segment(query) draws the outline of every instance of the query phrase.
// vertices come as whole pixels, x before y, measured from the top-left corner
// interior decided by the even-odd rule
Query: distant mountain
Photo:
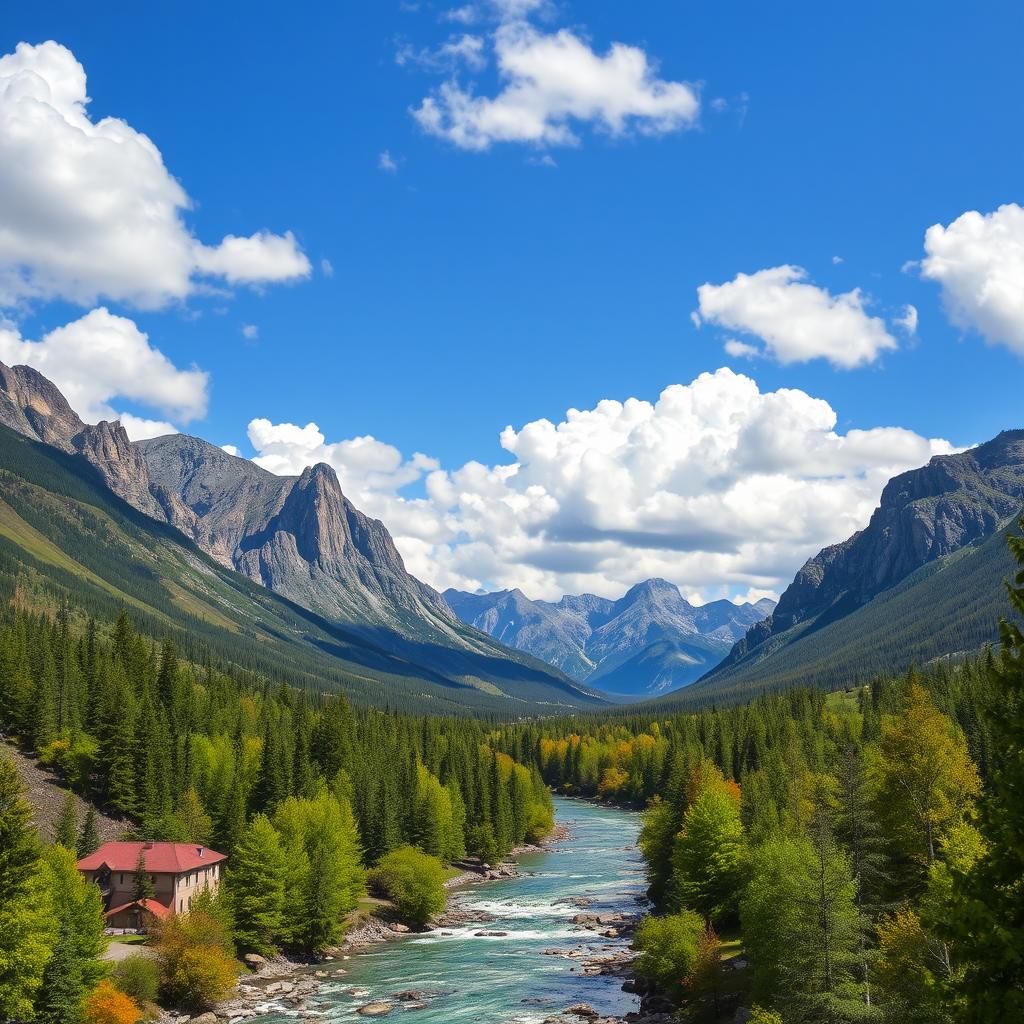
[[[539,699],[546,693],[551,703],[575,706],[601,702],[591,692],[539,659],[507,648],[457,619],[439,594],[409,574],[384,525],[360,513],[344,495],[334,469],[323,464],[307,468],[299,477],[277,477],[198,438],[178,434],[133,445],[119,423],[84,424],[54,385],[30,367],[0,365],[0,424],[89,464],[105,486],[137,510],[180,531],[216,561],[359,638],[376,650],[437,676],[505,697]]]
[[[1014,430],[961,454],[934,457],[926,466],[894,477],[886,486],[868,526],[842,543],[824,549],[805,563],[769,618],[753,626],[724,660],[694,687],[693,695],[810,683],[823,686],[841,685],[882,672],[901,671],[914,662],[971,653],[997,638],[996,621],[1006,601],[1000,582],[1014,571],[1004,536],[1024,508],[1024,431]]]
[[[654,578],[632,587],[623,598],[613,601],[592,595],[566,596],[557,602],[531,601],[519,589],[479,595],[449,589],[443,596],[461,620],[509,645],[528,652],[557,667],[574,678],[613,695],[632,698],[652,696],[690,684],[722,659],[747,628],[770,613],[775,603],[766,599],[753,604],[736,604],[722,599],[702,606],[692,606],[672,583]]]

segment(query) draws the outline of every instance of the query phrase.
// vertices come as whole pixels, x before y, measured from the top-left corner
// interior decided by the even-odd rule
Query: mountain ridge
[[[558,693],[573,688],[583,703],[600,698],[551,666],[523,652],[508,649],[458,620],[438,593],[409,574],[384,524],[361,513],[345,496],[333,467],[321,463],[294,477],[278,477],[199,438],[177,434],[133,444],[120,423],[85,424],[51,381],[30,367],[0,365],[0,423],[30,439],[52,447],[89,465],[110,491],[143,514],[180,532],[217,562],[330,621],[362,635],[373,646],[434,673],[472,685],[489,686],[502,693],[517,673],[531,679],[543,675]]]
[[[746,628],[773,607],[771,600],[739,605],[723,600],[696,607],[688,602],[673,583],[657,578],[636,583],[617,601],[588,594],[563,596],[558,602],[533,601],[517,589],[474,595],[452,589],[444,591],[445,600],[463,620],[501,640],[544,659],[579,680],[620,697],[633,699],[690,684],[724,656]]]
[[[1024,508],[1024,430],[1010,430],[966,452],[933,457],[927,465],[898,475],[888,482],[867,527],[841,542],[822,549],[800,568],[770,617],[752,627],[723,660],[696,683],[694,691],[709,694],[744,684],[775,687],[779,680],[804,681],[810,665],[826,657],[825,647],[842,635],[842,643],[831,653],[833,674],[859,675],[852,652],[857,646],[849,634],[859,622],[863,637],[873,636],[875,646],[885,645],[885,623],[875,619],[881,606],[899,606],[905,621],[917,620],[921,631],[928,631],[928,622],[906,604],[915,586],[923,608],[946,607],[947,596],[938,592],[939,580],[948,587],[966,574],[985,580],[984,585],[972,582],[959,599],[965,607],[977,605],[977,592],[994,594],[992,614],[969,626],[946,621],[949,642],[914,645],[932,657],[964,653],[996,640],[995,623],[1000,581],[1013,570],[1004,542],[1006,531]],[[895,651],[889,656],[893,668],[906,668],[906,660]],[[814,679],[826,679],[825,669],[815,668]],[[890,633],[902,629],[902,624],[890,624]]]

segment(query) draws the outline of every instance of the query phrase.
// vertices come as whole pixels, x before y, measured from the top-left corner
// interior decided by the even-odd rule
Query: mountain
[[[53,384],[31,367],[0,365],[0,423],[73,459],[67,466],[88,467],[97,481],[139,512],[185,536],[216,563],[287,599],[332,627],[342,627],[346,637],[429,677],[442,678],[499,697],[545,701],[573,706],[600,703],[600,699],[557,670],[525,653],[505,648],[489,636],[463,624],[438,593],[409,575],[384,525],[363,515],[345,497],[333,468],[320,464],[295,477],[277,477],[198,438],[176,435],[133,445],[119,423],[84,424]]]
[[[690,684],[723,658],[751,624],[762,620],[775,605],[766,599],[753,604],[736,604],[723,600],[693,607],[672,583],[654,578],[634,586],[617,602],[591,595],[567,596],[557,602],[531,601],[519,589],[479,595],[449,589],[443,596],[460,619],[506,644],[536,655],[574,678],[616,696],[632,698],[650,696]]]
[[[970,653],[997,639],[996,621],[1006,600],[1000,582],[1015,571],[1004,538],[1024,506],[1024,431],[1015,429],[964,453],[933,458],[926,466],[894,477],[887,485],[867,527],[841,543],[824,549],[804,564],[768,619],[751,627],[726,658],[694,687],[694,695],[803,684],[838,686],[882,672],[902,671],[915,662]]]

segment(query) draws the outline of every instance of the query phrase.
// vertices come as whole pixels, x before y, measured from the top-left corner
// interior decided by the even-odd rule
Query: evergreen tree
[[[954,984],[961,1020],[986,1024],[1024,1018],[1024,852],[1024,633],[1017,621],[1000,621],[1001,649],[998,659],[990,659],[987,669],[995,698],[987,714],[997,756],[989,786],[979,804],[977,822],[986,849],[970,868],[954,873],[950,905],[940,927],[942,934],[955,943],[955,952],[965,965],[963,977]],[[1012,536],[1008,541],[1021,570],[1007,587],[1012,609],[1017,616],[1024,615],[1024,537]]]
[[[702,789],[685,813],[681,830],[675,840],[672,855],[672,875],[669,885],[669,903],[675,910],[685,907],[697,911],[707,920],[721,920],[735,913],[739,891],[743,833],[739,810],[739,794],[731,792],[720,776]]]
[[[35,1018],[41,1024],[77,1024],[82,1018],[82,1002],[85,991],[77,958],[74,953],[72,931],[67,921],[62,919],[58,925],[57,941],[52,954],[44,969],[36,1007]]]
[[[285,880],[288,866],[279,836],[268,819],[262,814],[255,816],[245,828],[235,848],[225,882],[234,914],[236,940],[242,948],[269,955],[276,951],[275,944],[283,926],[285,899]]]
[[[47,850],[44,857],[46,886],[51,896],[55,916],[62,927],[66,926],[65,936],[74,965],[75,974],[86,990],[92,988],[104,974],[106,966],[102,958],[106,946],[102,897],[97,884],[86,880],[77,868],[75,854],[59,846]]]
[[[54,841],[69,850],[75,850],[77,846],[78,825],[76,803],[73,794],[68,792],[65,797],[55,828]]]
[[[76,849],[77,854],[80,859],[88,856],[99,848],[101,844],[96,823],[96,811],[90,806],[87,811],[82,827],[77,840]]]
[[[153,899],[155,895],[152,877],[146,867],[145,854],[144,848],[140,848],[134,871],[132,895],[133,900]]]
[[[0,1020],[27,1020],[32,1016],[34,1004],[55,939],[50,892],[45,885],[37,840],[31,825],[31,809],[22,796],[22,787],[14,763],[0,751]]]

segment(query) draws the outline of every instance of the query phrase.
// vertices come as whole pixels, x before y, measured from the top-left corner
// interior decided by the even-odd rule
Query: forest
[[[550,794],[535,764],[528,767],[491,745],[488,724],[469,718],[442,720],[350,707],[346,699],[278,684],[242,682],[231,672],[180,661],[174,641],[143,636],[124,612],[106,630],[64,607],[54,616],[10,609],[0,632],[0,724],[5,735],[54,769],[71,788],[125,821],[136,838],[209,844],[231,857],[226,894],[174,923],[171,941],[204,966],[191,977],[175,980],[176,966],[152,990],[174,1005],[207,1004],[224,990],[229,958],[236,950],[309,953],[339,941],[346,918],[372,884],[388,893],[408,919],[422,920],[443,906],[441,865],[473,853],[487,863],[545,835],[554,822]],[[27,913],[49,889],[56,908],[88,903],[87,925],[69,919],[68,930],[103,931],[97,901],[76,880],[71,849],[81,857],[98,846],[94,823],[62,820],[56,847],[44,853],[31,837],[14,767],[0,754],[4,794],[0,802],[0,828],[15,829],[25,850],[11,870],[20,872],[24,906],[16,899],[17,885],[0,887],[0,1018],[59,1021],[38,1002],[51,990],[45,978],[53,943],[50,915]],[[77,1001],[99,975],[95,955],[84,956],[81,965],[61,972],[80,981]],[[59,884],[76,889],[76,902],[56,898]],[[11,857],[11,842],[0,842],[0,860]]]
[[[16,1021],[125,1020],[154,999],[173,1006],[207,1006],[233,985],[233,957],[242,951],[308,953],[335,945],[369,885],[391,896],[410,922],[422,923],[443,906],[444,865],[469,853],[491,862],[552,827],[551,790],[645,809],[641,841],[655,910],[636,932],[640,980],[673,997],[685,1019],[719,1021],[739,996],[725,969],[727,945],[749,960],[750,998],[762,1022],[933,1022],[1009,1020],[1024,1013],[1020,960],[1023,635],[1015,624],[1002,622],[1000,649],[960,664],[943,662],[836,693],[801,688],[732,706],[668,714],[655,709],[522,720],[420,717],[350,705],[345,698],[181,657],[174,639],[142,633],[127,612],[104,624],[65,604],[51,615],[9,603],[0,626],[0,724],[8,740],[35,754],[74,790],[123,819],[136,837],[207,843],[231,855],[225,888],[159,930],[156,960],[104,969],[99,895],[73,868],[98,842],[90,821],[76,822],[70,804],[48,849],[35,835],[13,765],[0,755],[0,1017]],[[1013,613],[1024,613],[1024,573],[1010,590]],[[1024,560],[1024,539],[1010,538],[1014,554]]]
[[[1024,801],[1024,638],[1018,625],[1002,620],[1000,649],[957,665],[944,661],[840,692],[800,688],[738,706],[654,717],[648,713],[579,717],[503,729],[498,746],[524,756],[533,749],[545,782],[558,791],[645,808],[640,842],[657,911],[637,931],[638,974],[675,999],[685,1020],[720,1020],[735,994],[723,969],[727,937],[750,960],[757,1020],[768,1022],[881,1022],[926,1024],[1024,1019],[1024,879]],[[1024,571],[1008,589],[1013,620],[1024,614]],[[1024,539],[1010,537],[1011,551],[1024,564]]]

